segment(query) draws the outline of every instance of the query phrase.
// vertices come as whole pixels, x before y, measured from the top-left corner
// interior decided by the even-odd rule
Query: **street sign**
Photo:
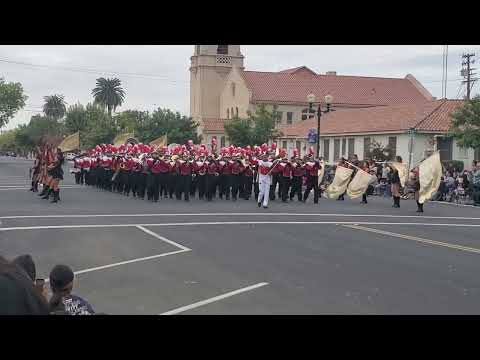
[[[315,144],[317,141],[317,133],[316,129],[311,128],[313,129],[309,129],[308,135],[307,136],[309,145],[310,144]]]

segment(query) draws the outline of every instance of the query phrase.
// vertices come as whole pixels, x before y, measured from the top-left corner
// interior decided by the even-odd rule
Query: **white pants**
[[[268,206],[269,199],[270,185],[268,182],[263,182],[260,180],[259,184],[259,188],[258,203],[261,203],[263,197],[263,206]]]

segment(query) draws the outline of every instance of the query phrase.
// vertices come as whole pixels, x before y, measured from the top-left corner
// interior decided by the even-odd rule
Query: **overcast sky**
[[[13,128],[21,123],[27,123],[32,115],[40,112],[44,95],[63,94],[68,105],[78,102],[85,104],[92,101],[91,90],[95,85],[95,79],[101,76],[120,78],[126,91],[126,102],[117,111],[129,109],[148,110],[164,107],[189,115],[189,62],[194,49],[194,45],[122,46],[0,46],[0,76],[11,82],[20,82],[29,98],[26,105],[5,128]],[[441,98],[442,61],[443,45],[408,46],[350,45],[334,46],[275,46],[243,45],[241,49],[245,59],[246,70],[275,71],[305,65],[317,72],[336,71],[340,75],[395,77],[404,77],[410,72],[435,96]],[[473,51],[480,55],[480,46],[449,46],[448,69],[448,98],[456,98],[460,88],[461,53]],[[472,94],[478,93],[479,85],[475,83]],[[41,65],[32,66],[18,63]],[[81,71],[72,71],[73,67]]]

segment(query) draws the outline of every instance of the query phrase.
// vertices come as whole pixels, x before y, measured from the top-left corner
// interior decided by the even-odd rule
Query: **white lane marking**
[[[160,240],[181,249],[175,251],[153,255],[151,256],[144,257],[123,261],[105,265],[96,267],[89,268],[73,272],[77,275],[95,271],[116,267],[127,264],[145,261],[167,256],[181,253],[190,251],[192,250],[168,239],[138,225],[137,228],[156,238]],[[48,279],[45,280],[48,282]]]
[[[431,201],[429,202],[442,204],[446,205],[450,205],[466,207],[479,208],[480,210],[480,207],[472,205],[466,204],[460,204],[447,202],[441,201]]]
[[[179,248],[182,250],[186,251],[190,251],[191,249],[179,244],[164,237],[159,235],[156,233],[150,230],[149,230],[142,226],[136,226],[137,228],[150,235],[163,241]]]
[[[382,225],[427,226],[438,226],[461,227],[480,227],[480,224],[460,224],[438,223],[427,223],[407,222],[403,223],[397,222],[379,222],[325,221],[243,221],[227,221],[223,222],[194,222],[172,223],[159,223],[137,224],[100,224],[78,225],[54,225],[38,226],[12,227],[0,228],[0,231],[32,230],[43,229],[64,229],[87,228],[104,228],[127,227],[136,227],[140,226],[145,227],[180,226],[222,225],[258,225],[262,224],[291,225],[353,225],[357,224],[368,225]]]
[[[160,315],[172,315],[180,313],[196,308],[227,298],[242,293],[253,290],[257,288],[268,285],[270,284],[266,282],[262,282],[257,284],[246,287],[233,291],[214,297],[201,301],[188,305],[175,309],[159,314]]]
[[[432,245],[440,246],[454,249],[464,251],[476,253],[480,253],[480,249],[469,247],[452,244],[444,242],[436,241],[422,238],[414,236],[407,235],[376,229],[369,228],[361,226],[355,225],[343,225],[343,227],[347,227],[352,229],[365,231],[400,238],[415,241]]]
[[[52,215],[22,215],[0,216],[0,219],[19,219],[42,218],[84,218],[107,217],[155,217],[190,216],[299,216],[336,217],[371,217],[394,218],[410,218],[441,219],[464,220],[480,220],[480,217],[465,217],[443,216],[406,215],[369,214],[341,214],[319,213],[264,213],[260,212],[244,213],[230,213],[225,212],[221,213],[167,213],[161,213],[125,214],[62,214]]]

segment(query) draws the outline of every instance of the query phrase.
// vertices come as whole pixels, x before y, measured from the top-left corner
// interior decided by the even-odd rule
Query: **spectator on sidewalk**
[[[7,260],[0,256],[0,315],[48,315],[48,304],[35,287],[31,277],[19,266]]]
[[[93,315],[95,313],[92,307],[87,301],[80,297],[72,294],[74,282],[74,273],[67,265],[56,265],[50,273],[50,285],[53,294],[49,304],[50,306],[50,312],[54,314],[71,315]]]

